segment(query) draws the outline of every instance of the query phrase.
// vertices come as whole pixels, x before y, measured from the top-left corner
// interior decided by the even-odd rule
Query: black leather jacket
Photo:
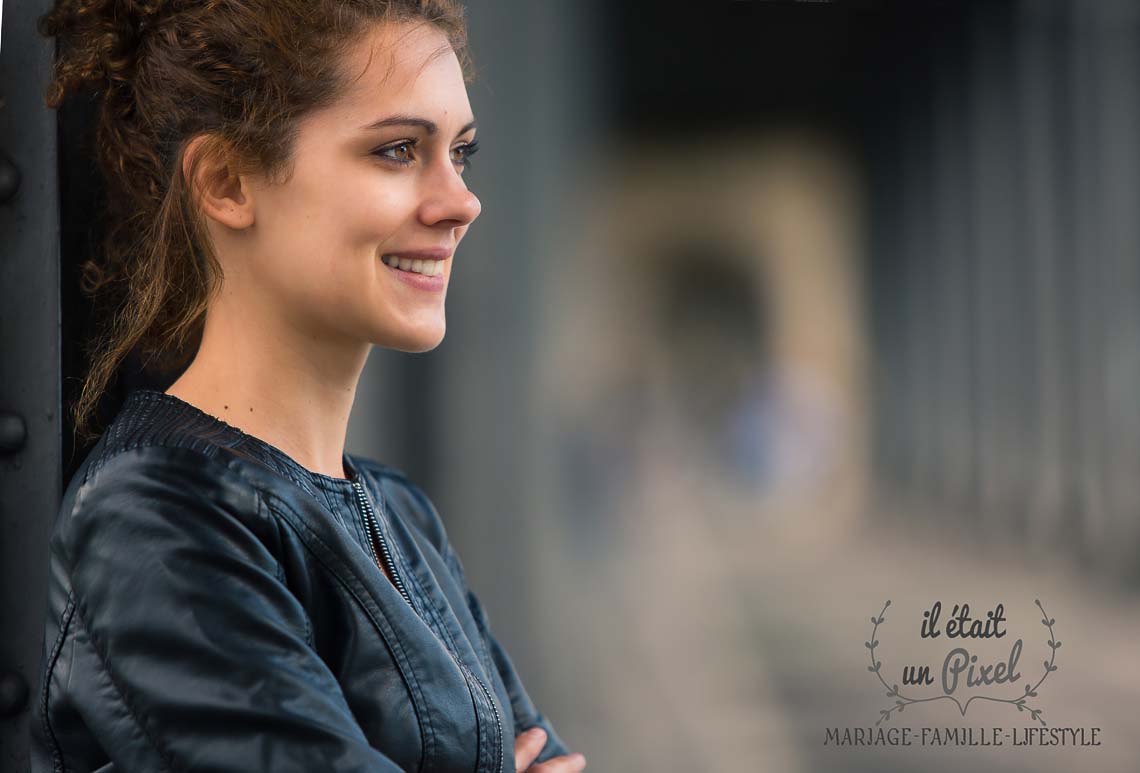
[[[348,480],[312,473],[273,446],[160,391],[135,390],[87,458],[65,493],[51,545],[49,604],[36,712],[32,722],[32,771],[241,771],[419,771],[512,772],[515,734],[539,724],[550,736],[538,762],[568,752],[550,724],[534,707],[503,648],[495,641],[432,503],[400,471],[346,453]]]

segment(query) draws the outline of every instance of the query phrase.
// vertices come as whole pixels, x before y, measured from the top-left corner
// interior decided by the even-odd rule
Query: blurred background
[[[760,0],[704,3],[518,2],[467,2],[477,77],[470,90],[483,149],[468,176],[484,210],[458,257],[449,291],[447,339],[428,355],[374,350],[359,389],[347,450],[405,469],[437,503],[471,581],[537,704],[597,771],[1130,771],[1140,757],[1140,664],[1140,191],[1140,7],[1132,0]],[[61,255],[56,275],[34,266],[46,292],[61,286],[61,336],[44,304],[14,297],[0,312],[4,359],[0,409],[25,421],[27,439],[3,457],[3,668],[18,674],[38,651],[41,620],[14,579],[78,461],[57,406],[79,371],[77,339],[89,323],[71,273],[85,244],[93,182],[81,171],[83,106],[59,115],[59,189],[24,174],[21,196],[62,210],[61,230],[37,229],[10,203],[0,205],[5,251],[38,244]],[[877,636],[885,673],[941,659],[953,645],[920,641],[917,624],[931,603],[969,604],[977,616],[1003,603],[1010,637],[963,644],[987,663],[1008,657],[1011,638],[1025,639],[1021,672],[1035,683],[1050,652],[1035,599],[1041,601],[1063,646],[1036,702],[1051,727],[1100,727],[1100,747],[837,748],[824,742],[827,728],[871,728],[892,702],[867,666],[871,621],[891,599]],[[976,701],[965,716],[939,700],[890,717],[881,727],[1039,727],[1014,706]],[[3,85],[10,102],[24,92],[12,79],[14,27],[28,24],[10,7],[4,17]],[[29,281],[17,263],[0,264],[0,285]],[[5,154],[29,138],[0,125]],[[7,741],[20,709],[0,724]]]

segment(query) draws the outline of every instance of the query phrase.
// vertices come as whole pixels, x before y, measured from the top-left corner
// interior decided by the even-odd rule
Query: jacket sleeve
[[[516,734],[536,726],[540,727],[547,733],[547,742],[535,761],[542,762],[554,757],[570,753],[548,718],[538,710],[528,694],[507,652],[491,632],[489,618],[483,606],[467,581],[460,558],[448,539],[442,519],[431,500],[419,487],[409,481],[400,474],[401,482],[417,501],[421,526],[437,546],[441,556],[465,593],[468,606],[479,629],[485,645],[508,692],[510,699]]]
[[[221,463],[186,449],[146,448],[124,452],[110,459],[81,490],[61,539],[76,606],[77,646],[91,649],[94,668],[71,675],[69,697],[118,768],[127,771],[316,771],[395,773],[400,768],[370,746],[350,710],[334,675],[309,645],[309,618],[286,586],[272,549],[278,529],[257,492]]]
[[[543,762],[553,757],[571,753],[556,732],[548,718],[538,711],[525,689],[517,672],[505,649],[490,632],[487,615],[476,595],[464,584],[472,614],[479,627],[487,647],[509,694],[515,721],[516,734],[524,732],[532,727],[539,726],[547,733],[547,742],[534,762]]]

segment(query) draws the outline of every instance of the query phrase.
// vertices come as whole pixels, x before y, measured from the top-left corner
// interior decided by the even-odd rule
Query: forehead
[[[432,24],[424,22],[389,22],[377,24],[346,53],[344,64],[348,85],[344,94],[345,100],[373,106],[385,106],[396,101],[405,105],[410,100],[429,110],[434,105],[450,110],[467,108],[466,89],[460,64],[445,34]]]

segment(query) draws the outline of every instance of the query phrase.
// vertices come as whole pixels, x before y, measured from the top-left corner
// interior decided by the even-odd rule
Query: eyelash
[[[407,166],[414,162],[408,159],[400,159],[385,155],[389,151],[406,146],[415,149],[419,143],[418,138],[400,141],[376,150],[371,154],[387,161],[403,166]],[[470,159],[477,151],[479,147],[478,140],[457,146],[453,151],[461,151],[463,155],[461,160],[455,163],[459,163],[464,171],[469,170],[472,164]]]

